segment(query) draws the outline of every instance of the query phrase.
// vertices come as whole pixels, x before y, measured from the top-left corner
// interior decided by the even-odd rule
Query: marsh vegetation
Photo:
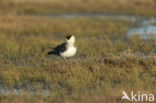
[[[90,0],[86,1],[80,0],[76,1],[70,0],[63,1],[53,0],[54,1],[46,0],[25,1],[19,0],[10,1],[8,0],[1,0],[0,7],[0,103],[14,103],[18,102],[23,103],[95,103],[121,103],[122,91],[140,91],[146,93],[151,93],[156,94],[156,39],[154,33],[150,35],[150,38],[143,38],[133,33],[130,37],[128,33],[130,28],[139,27],[139,23],[133,20],[112,18],[106,17],[105,19],[101,18],[93,18],[80,16],[72,18],[65,18],[60,16],[56,17],[50,17],[49,15],[61,14],[62,15],[66,13],[101,13],[130,14],[143,15],[150,18],[155,16],[155,0],[117,0],[96,0]],[[65,60],[64,59],[52,56],[47,56],[46,54],[50,49],[50,47],[54,47],[64,41],[65,36],[70,34],[75,35],[76,39],[76,44],[78,51],[75,57]],[[138,19],[140,16],[136,16]]]

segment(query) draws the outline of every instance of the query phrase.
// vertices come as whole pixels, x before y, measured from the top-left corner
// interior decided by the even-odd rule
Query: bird
[[[66,37],[66,42],[63,43],[59,45],[54,48],[52,48],[54,49],[46,54],[51,55],[55,55],[60,56],[64,58],[68,58],[74,56],[76,53],[77,49],[74,44],[75,44],[75,36],[71,35],[67,36]]]

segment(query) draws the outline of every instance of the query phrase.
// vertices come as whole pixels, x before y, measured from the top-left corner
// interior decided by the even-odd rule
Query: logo
[[[122,96],[121,101],[126,100],[130,101],[134,102],[132,101],[137,102],[137,101],[140,102],[145,102],[143,101],[149,102],[153,102],[154,100],[154,94],[152,94],[140,93],[142,92],[134,93],[132,90],[129,97],[128,95],[125,91],[121,92],[123,93],[123,98]]]

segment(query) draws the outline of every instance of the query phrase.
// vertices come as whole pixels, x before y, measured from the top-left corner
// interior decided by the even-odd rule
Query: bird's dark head
[[[71,35],[66,36],[66,39],[69,40],[71,40],[69,39],[73,36]]]
[[[66,37],[66,41],[69,43],[70,43],[74,44],[75,42],[75,37],[72,35],[70,35]]]

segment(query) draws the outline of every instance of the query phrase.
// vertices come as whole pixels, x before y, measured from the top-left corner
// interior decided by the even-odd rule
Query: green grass
[[[53,14],[72,13],[110,13],[128,14],[132,14],[148,16],[155,16],[156,14],[155,9],[155,4],[156,4],[155,0],[117,0],[119,1],[113,0],[90,0],[85,1],[83,0],[76,0],[78,1],[72,0],[52,0],[54,1],[48,0],[29,0],[25,1],[21,0],[16,0],[12,1],[8,0],[1,0],[1,5],[0,3],[1,8],[0,9],[0,13],[4,13],[23,14]]]
[[[130,38],[126,38],[126,33],[129,27],[136,26],[136,24],[127,20],[98,19],[77,18],[68,20],[61,18],[46,18],[27,16],[18,16],[8,15],[6,16],[1,16],[0,21],[1,21],[0,30],[0,76],[1,84],[7,89],[17,88],[22,91],[23,95],[9,95],[5,96],[1,94],[0,99],[0,103],[16,103],[17,101],[23,103],[32,103],[30,102],[43,103],[59,102],[68,103],[84,103],[88,102],[93,103],[97,102],[100,103],[106,102],[111,103],[121,103],[122,90],[130,91],[134,90],[144,92],[156,93],[156,74],[156,56],[152,54],[156,49],[156,40],[154,39],[146,40],[142,39],[137,36],[133,36]],[[75,57],[66,60],[53,58],[46,55],[46,53],[50,50],[49,47],[53,47],[64,41],[65,36],[71,34],[76,35],[76,44],[78,51]],[[40,91],[44,88],[48,88],[50,92],[49,96],[43,96],[38,93],[36,95],[30,94],[22,90],[26,90],[32,89],[37,92]]]
[[[71,0],[62,1],[54,0],[53,1],[47,0],[37,0],[33,1],[29,0],[25,1],[21,0],[16,0],[12,1],[6,0],[1,0],[0,3],[0,90],[4,89],[9,90],[17,89],[20,91],[20,95],[10,94],[6,95],[0,94],[0,103],[79,103],[121,103],[122,91],[130,92],[131,91],[156,94],[156,55],[154,54],[156,51],[156,40],[154,36],[150,39],[143,39],[136,35],[127,38],[127,33],[128,29],[139,25],[134,22],[127,20],[109,19],[111,18],[103,19],[93,19],[80,17],[71,19],[43,17],[34,14],[53,14],[76,13],[99,13],[132,14],[149,16],[153,16],[156,14],[155,9],[155,0],[140,0],[142,1],[134,0],[95,0],[97,1],[91,0],[86,1],[80,0],[75,1]],[[76,39],[77,54],[73,57],[69,59],[56,58],[53,56],[46,56],[47,52],[51,50],[49,47],[54,47],[60,43],[64,42],[66,35],[75,35]],[[42,90],[49,90],[48,95]],[[36,94],[29,93],[29,89]],[[31,17],[29,14],[35,15]],[[26,14],[24,15],[18,15],[20,14]]]
[[[36,92],[41,89],[46,87],[42,86],[47,84],[50,90],[51,88],[51,92],[49,96],[33,95],[33,96],[29,94],[25,93],[21,96],[16,96],[16,95],[4,97],[5,96],[1,96],[1,102],[8,101],[13,103],[19,100],[23,103],[32,101],[36,102],[40,101],[41,103],[44,101],[48,103],[53,101],[58,102],[75,102],[73,103],[79,102],[83,103],[88,102],[94,103],[96,101],[101,103],[106,102],[112,103],[117,103],[121,102],[120,99],[122,95],[121,94],[123,90],[130,91],[132,90],[145,92],[156,93],[155,88],[156,79],[155,78],[156,68],[155,56],[149,56],[145,59],[140,56],[129,53],[121,54],[122,55],[106,57],[102,59],[96,58],[91,58],[87,57],[86,59],[74,58],[66,61],[62,60],[50,60],[45,58],[40,64],[36,64],[30,63],[29,66],[18,66],[14,64],[7,64],[8,66],[7,70],[1,72],[1,79],[4,84],[11,87],[16,85],[16,88],[22,88],[20,83],[25,84],[24,87],[29,88],[34,87]]]

